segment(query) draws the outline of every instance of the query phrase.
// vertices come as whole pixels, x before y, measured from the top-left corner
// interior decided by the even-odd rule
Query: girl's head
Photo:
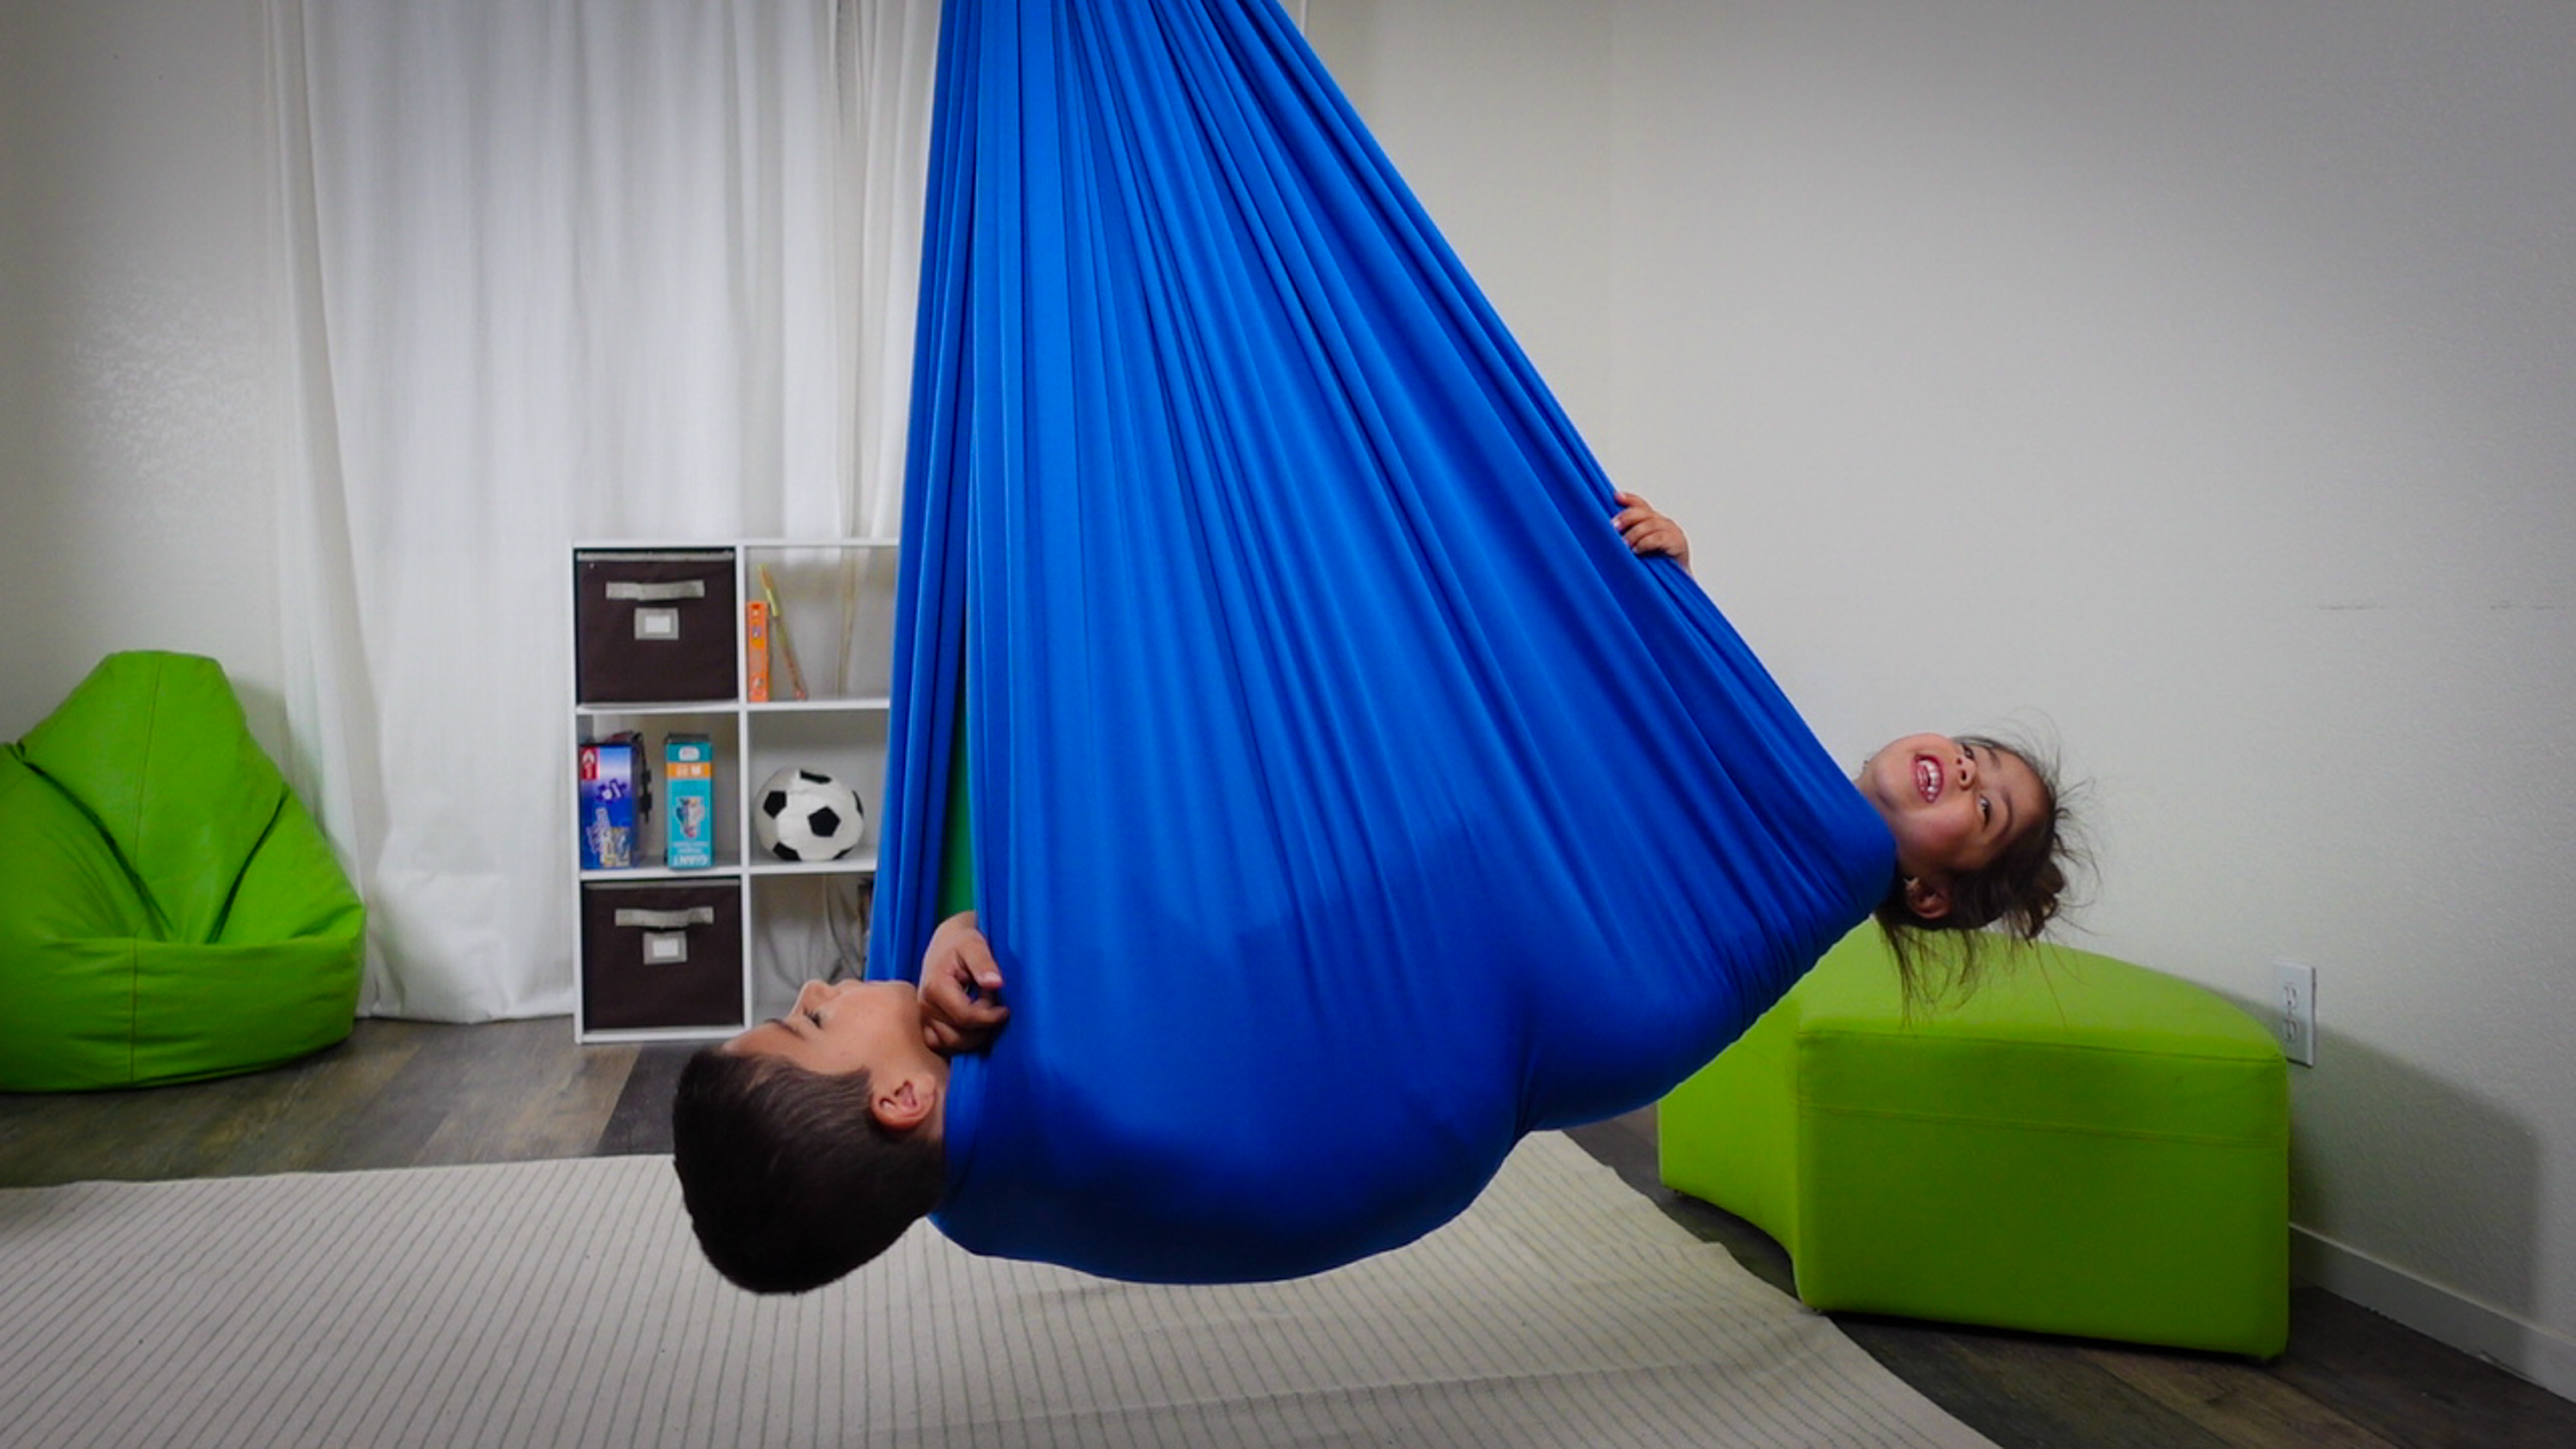
[[[1918,972],[1923,932],[1976,932],[1988,927],[2022,941],[2034,940],[2057,914],[2069,882],[2067,866],[2074,850],[2066,829],[2068,815],[2052,765],[2029,749],[1978,736],[1955,738],[1926,734],[1896,740],[1866,761],[1855,783],[1885,819],[1897,842],[1898,873],[1875,915],[1890,938],[1910,999],[1931,997]],[[1978,937],[1963,939],[1955,985],[1964,990],[1975,974]]]

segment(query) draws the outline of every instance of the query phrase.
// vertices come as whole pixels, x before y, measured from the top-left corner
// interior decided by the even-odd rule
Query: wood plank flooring
[[[95,1179],[145,1180],[489,1162],[668,1151],[668,1100],[687,1047],[578,1047],[564,1018],[468,1027],[365,1020],[344,1045],[280,1070],[187,1087],[64,1096],[0,1095],[0,1189]],[[2576,1405],[2315,1288],[2295,1292],[2291,1349],[2275,1363],[1842,1314],[1837,1324],[1896,1374],[2007,1449],[2560,1449],[2576,1443]],[[1724,1246],[1770,1283],[1788,1288],[1789,1261],[1776,1243],[1738,1218],[1665,1189],[1656,1181],[1652,1114],[1645,1112],[1578,1130],[1573,1137],[1694,1234]]]

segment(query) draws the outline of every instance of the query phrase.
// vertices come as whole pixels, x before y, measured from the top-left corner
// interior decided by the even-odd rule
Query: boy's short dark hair
[[[844,1074],[821,1074],[772,1057],[710,1047],[695,1052],[682,1071],[673,1106],[674,1164],[699,1243],[712,1265],[738,1286],[759,1293],[800,1293],[832,1282],[877,1256],[937,1205],[945,1184],[945,1151],[931,1132],[894,1133],[877,1122],[870,1108],[871,1074],[864,1069]]]

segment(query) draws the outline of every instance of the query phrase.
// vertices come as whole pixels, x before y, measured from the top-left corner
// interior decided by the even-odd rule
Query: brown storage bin
[[[737,1028],[743,1025],[741,897],[738,882],[731,878],[701,883],[655,881],[582,885],[581,988],[585,1031],[661,1028]]]
[[[741,618],[732,550],[592,549],[575,552],[577,672],[577,698],[583,704],[733,700],[738,692],[736,640]]]

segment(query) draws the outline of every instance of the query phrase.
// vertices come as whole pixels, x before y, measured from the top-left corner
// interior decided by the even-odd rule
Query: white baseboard
[[[2524,1378],[2564,1398],[2576,1399],[2576,1341],[2497,1307],[2433,1283],[2357,1249],[2294,1225],[2291,1240],[2291,1266],[2294,1276]]]

